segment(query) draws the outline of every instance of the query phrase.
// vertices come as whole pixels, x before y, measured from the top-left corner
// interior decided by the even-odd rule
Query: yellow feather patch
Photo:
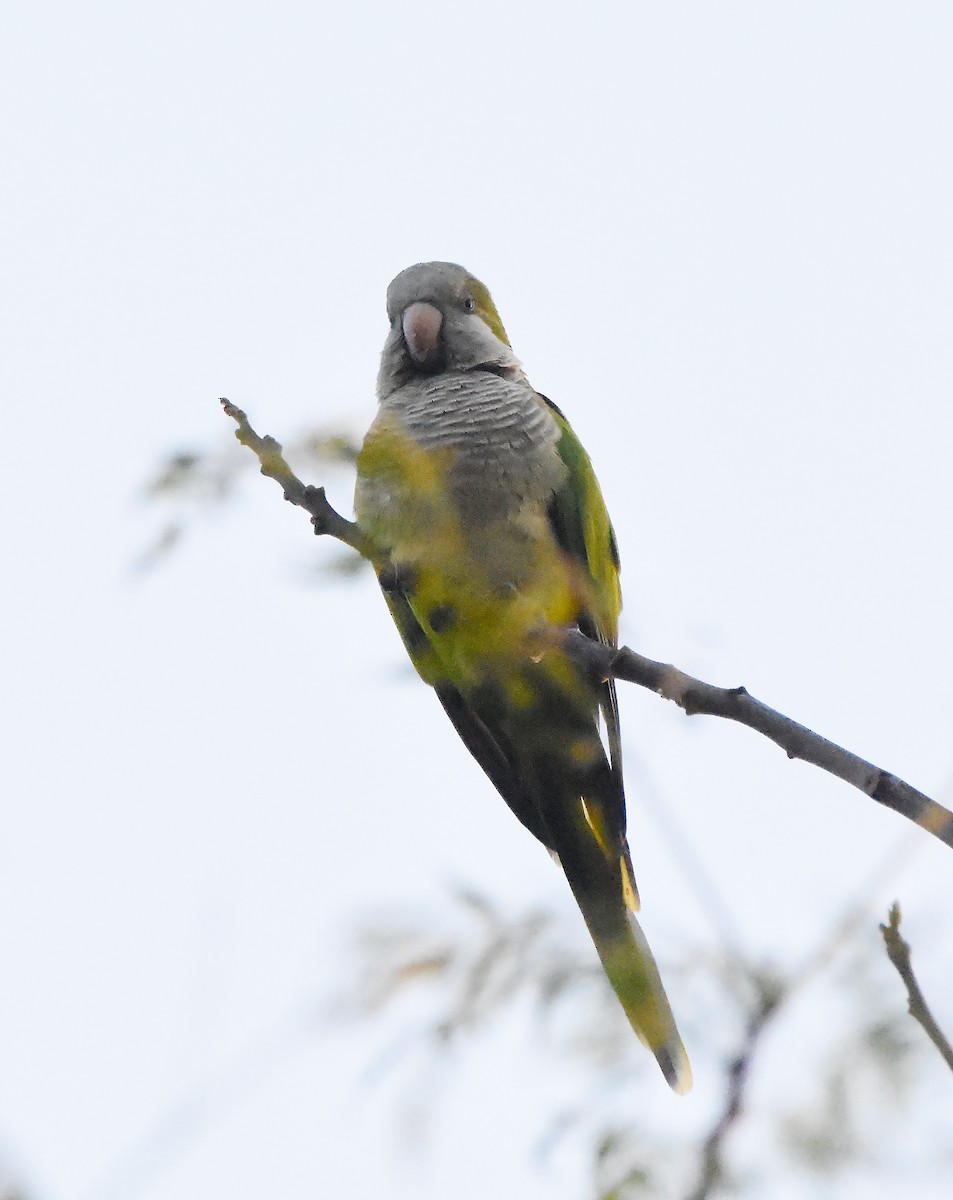
[[[477,312],[496,337],[510,347],[510,343],[497,310],[487,287],[472,275],[468,279],[468,284],[477,306]]]
[[[622,878],[624,902],[628,911],[633,912],[638,912],[640,907],[639,899],[638,895],[633,886],[633,881],[631,878],[628,866],[624,857],[620,859],[620,867]]]
[[[585,818],[601,849],[608,859],[612,853],[610,848],[608,835],[601,815],[595,807],[589,805],[583,796],[581,802]]]

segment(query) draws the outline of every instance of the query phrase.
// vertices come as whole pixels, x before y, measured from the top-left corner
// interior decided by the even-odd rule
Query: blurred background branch
[[[758,1195],[756,1182],[744,1184],[731,1166],[730,1136],[745,1117],[748,1092],[767,1032],[782,1020],[790,1004],[807,984],[850,994],[850,1003],[825,1032],[832,1045],[807,1098],[776,1111],[770,1122],[775,1171],[808,1168],[820,1178],[838,1173],[850,1162],[875,1157],[884,1150],[865,1129],[876,1094],[900,1097],[909,1088],[917,1050],[901,1029],[901,1014],[884,1012],[869,973],[877,963],[875,938],[842,938],[836,955],[824,938],[824,968],[819,974],[812,954],[799,977],[783,977],[770,965],[689,954],[680,964],[664,964],[665,973],[697,992],[717,993],[731,1005],[734,1048],[720,1054],[716,1045],[725,1039],[724,1015],[710,1032],[698,1029],[689,1050],[706,1064],[697,1074],[721,1079],[721,1099],[708,1104],[713,1113],[709,1127],[672,1145],[670,1136],[660,1141],[642,1104],[630,1107],[632,1080],[638,1080],[644,1103],[644,1062],[604,980],[586,953],[575,952],[556,915],[540,908],[509,916],[472,889],[456,888],[451,895],[459,920],[457,934],[438,932],[423,925],[368,922],[358,931],[353,984],[339,1012],[364,1021],[380,1021],[387,1009],[399,1009],[406,993],[416,993],[415,1012],[426,999],[430,1015],[414,1033],[402,1035],[380,1056],[372,1074],[378,1080],[415,1056],[445,1058],[451,1049],[478,1042],[509,1013],[518,1012],[546,1039],[546,1054],[573,1064],[589,1081],[578,1089],[582,1106],[537,1117],[551,1126],[547,1144],[576,1132],[591,1146],[593,1200],[622,1200],[650,1194],[701,1200],[725,1193]],[[852,960],[846,971],[835,972],[837,958]],[[761,1127],[766,1117],[762,1099],[758,1104]],[[759,1167],[770,1173],[766,1154]]]
[[[948,1066],[953,1071],[953,1048],[930,1011],[912,967],[911,948],[900,933],[901,912],[899,902],[894,902],[889,911],[887,923],[880,926],[888,956],[901,978],[907,991],[909,1013],[921,1026]]]
[[[134,565],[138,571],[151,570],[168,557],[197,522],[223,510],[234,500],[241,482],[258,471],[255,458],[230,435],[225,435],[210,447],[179,448],[162,460],[143,489],[143,496],[160,515],[162,523],[150,542],[140,551]],[[329,469],[354,465],[358,443],[345,432],[317,427],[292,439],[283,448],[287,464],[303,474],[325,472]],[[345,574],[360,570],[363,562],[356,553],[345,551],[337,558],[336,569]]]

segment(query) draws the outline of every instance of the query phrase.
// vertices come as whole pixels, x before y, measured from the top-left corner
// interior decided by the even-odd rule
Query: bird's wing
[[[591,604],[587,615],[590,628],[583,631],[609,645],[616,644],[621,598],[619,579],[619,555],[615,536],[592,464],[584,448],[559,408],[544,395],[539,399],[547,405],[560,431],[558,452],[567,469],[566,481],[550,502],[549,516],[554,535],[564,551],[584,569],[591,586]]]
[[[616,646],[621,599],[619,576],[620,561],[616,539],[591,461],[561,410],[548,398],[540,394],[540,398],[548,407],[562,432],[557,450],[568,471],[566,481],[550,502],[548,515],[556,540],[567,555],[582,567],[589,584],[590,603],[579,619],[580,630],[587,636],[611,646]],[[612,801],[603,815],[611,831],[624,844],[626,828],[619,715],[615,681],[610,679],[604,683],[600,700],[605,726],[614,785]],[[629,872],[633,889],[635,885],[629,863]],[[636,890],[633,901],[639,904]]]

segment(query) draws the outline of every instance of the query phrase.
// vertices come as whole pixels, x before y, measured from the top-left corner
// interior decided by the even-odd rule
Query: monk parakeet
[[[617,544],[590,460],[561,411],[530,385],[514,353],[486,286],[457,264],[432,262],[413,265],[396,276],[387,292],[388,331],[378,378],[379,411],[360,450],[355,501],[356,519],[380,553],[375,565],[390,611],[418,673],[434,690],[463,742],[520,821],[547,847],[564,871],[610,981],[632,1026],[654,1054],[670,1086],[682,1093],[691,1085],[690,1067],[650,949],[635,916],[639,903],[627,841],[618,711],[614,682],[596,682],[570,656],[558,633],[572,627],[605,644],[615,645],[621,601]]]

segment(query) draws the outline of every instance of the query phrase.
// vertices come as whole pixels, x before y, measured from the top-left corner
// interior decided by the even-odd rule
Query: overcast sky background
[[[626,642],[720,684],[734,684],[953,803],[951,488],[953,402],[953,8],[948,3],[500,4],[6,3],[0,29],[0,379],[5,447],[2,816],[0,828],[0,1165],[38,1200],[197,1200],[211,1196],[578,1197],[584,1165],[574,1152],[541,1167],[530,1159],[551,1094],[572,1098],[572,1071],[525,1047],[528,1021],[463,1056],[421,1154],[402,1155],[391,1091],[365,1082],[387,1027],[319,1025],[312,1016],[349,977],[348,936],[361,916],[413,912],[440,924],[452,882],[466,880],[508,907],[551,903],[583,946],[566,886],[462,751],[433,698],[413,679],[372,580],[314,582],[313,565],[333,557],[268,481],[249,475],[231,507],[203,521],[160,569],[138,576],[132,566],[163,524],[141,490],[166,453],[222,445],[230,435],[216,398],[227,394],[282,441],[316,424],[360,433],[371,418],[387,281],[414,260],[453,258],[488,282],[531,380],[565,409],[595,462],[622,547]],[[784,756],[750,731],[696,719],[630,687],[623,697],[633,848],[648,933],[662,963],[720,938],[676,849],[647,808],[673,814],[718,885],[745,952],[789,967],[814,948],[858,895],[870,906],[864,939],[899,895],[923,987],[952,1030],[951,852],[846,786]],[[775,1031],[752,1084],[753,1122],[783,1086],[808,1087],[828,1015],[807,993],[795,1020]],[[677,1141],[712,1123],[718,1059],[696,1061],[696,1092],[680,1101],[647,1069],[635,1095]],[[950,1131],[950,1078],[927,1055],[918,1097],[934,1129]],[[677,981],[669,989],[691,1053],[712,1018]],[[898,1195],[896,1175],[824,1184],[837,1199]],[[953,1166],[916,1183],[925,1200],[949,1196]],[[770,1180],[758,1194],[769,1200],[805,1195],[802,1183]],[[343,471],[327,477],[331,498],[349,512],[351,483]],[[905,1003],[887,963],[878,977],[886,1006]],[[756,1167],[765,1147],[741,1138],[736,1151]],[[909,1186],[919,1161],[909,1146],[897,1169]]]

